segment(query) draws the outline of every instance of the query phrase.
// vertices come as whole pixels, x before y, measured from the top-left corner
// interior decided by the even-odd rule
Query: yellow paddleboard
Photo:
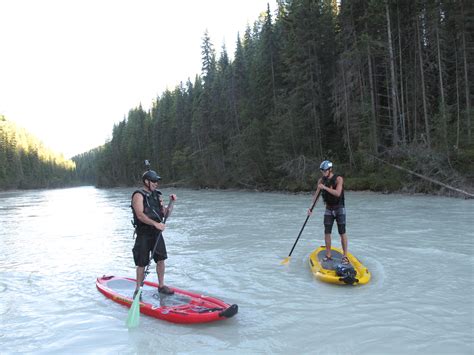
[[[351,284],[355,285],[360,284],[365,284],[370,281],[371,275],[369,271],[358,259],[348,252],[347,254],[350,264],[346,265],[342,264],[343,251],[339,248],[331,247],[331,252],[332,260],[324,261],[323,260],[326,254],[326,249],[324,245],[315,250],[310,254],[309,261],[313,275],[318,279],[325,282],[337,284]]]

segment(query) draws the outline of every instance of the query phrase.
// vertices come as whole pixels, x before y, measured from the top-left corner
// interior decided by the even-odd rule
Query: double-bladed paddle
[[[140,298],[145,280],[146,277],[149,272],[148,270],[156,250],[158,243],[160,237],[162,237],[162,232],[160,231],[156,241],[148,264],[144,272],[144,276],[142,280],[138,291],[135,296],[132,304],[129,310],[128,315],[126,322],[128,328],[133,328],[139,326],[140,308]],[[168,217],[170,216],[173,209],[174,199],[175,198],[171,197],[168,206],[166,215],[165,215],[162,223],[165,224]]]
[[[305,221],[302,227],[294,244],[288,256],[280,263],[281,265],[290,263],[289,262],[291,257],[291,255],[301,235],[310,216],[308,213]],[[312,212],[320,196],[321,192],[321,190],[320,190],[317,195],[310,209],[310,212]]]

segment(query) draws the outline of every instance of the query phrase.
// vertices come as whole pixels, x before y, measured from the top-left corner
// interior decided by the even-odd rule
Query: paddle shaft
[[[291,257],[293,251],[303,231],[308,220],[310,216],[309,214],[308,214],[303,225],[293,246],[288,256],[289,257]],[[321,190],[320,190],[315,199],[310,209],[310,212],[312,212],[320,196],[321,192]]]
[[[152,260],[157,248],[159,240],[162,236],[162,231],[160,231],[156,240],[150,259],[148,264],[145,269],[143,277],[143,280],[141,281],[140,288],[142,288],[144,284],[145,280],[146,277],[149,272],[148,270],[150,266]],[[162,223],[165,224],[173,209],[174,199],[171,198],[168,205],[166,215],[165,215]]]

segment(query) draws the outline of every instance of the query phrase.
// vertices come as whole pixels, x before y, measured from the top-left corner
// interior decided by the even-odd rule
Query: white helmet
[[[320,165],[320,170],[325,171],[333,167],[333,163],[332,162],[328,160],[324,160]]]

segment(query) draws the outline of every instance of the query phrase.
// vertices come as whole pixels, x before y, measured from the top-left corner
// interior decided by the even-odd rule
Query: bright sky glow
[[[144,109],[148,109],[155,98],[167,88],[172,89],[180,83],[201,73],[201,47],[203,35],[207,29],[218,55],[224,42],[229,55],[233,56],[238,31],[243,36],[247,24],[252,25],[269,2],[272,11],[277,7],[273,0],[42,0],[0,0],[0,114],[22,126],[41,140],[47,146],[68,158],[103,144],[111,135],[113,125],[123,119],[131,108],[137,107],[141,103]]]

